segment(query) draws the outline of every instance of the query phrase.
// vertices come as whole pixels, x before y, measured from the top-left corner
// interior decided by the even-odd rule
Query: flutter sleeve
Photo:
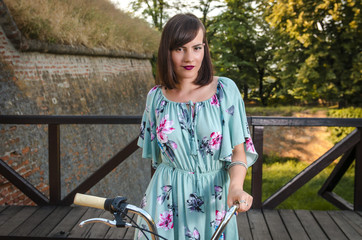
[[[253,144],[248,125],[245,109],[244,102],[238,89],[235,83],[230,79],[226,78],[222,78],[219,93],[220,104],[222,113],[221,113],[223,120],[222,132],[223,136],[221,146],[220,155],[219,159],[230,162],[231,161],[232,151],[234,147],[242,143],[244,143],[245,150],[247,163],[248,167],[254,164],[258,157]]]
[[[160,154],[160,149],[159,149],[156,137],[156,117],[155,113],[156,105],[155,107],[156,102],[155,96],[159,86],[156,86],[150,90],[147,97],[145,111],[144,111],[140,128],[140,132],[138,142],[137,141],[138,146],[142,148],[142,158],[147,158],[152,159],[152,165],[155,169],[159,165],[161,161]]]

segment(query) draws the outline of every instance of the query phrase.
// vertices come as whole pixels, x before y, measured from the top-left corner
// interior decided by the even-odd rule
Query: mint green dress
[[[168,100],[163,94],[160,86],[153,87],[148,94],[145,111],[143,116],[138,144],[142,149],[142,157],[152,159],[153,166],[156,170],[149,184],[141,204],[142,208],[151,214],[156,224],[159,234],[169,240],[175,239],[192,239],[209,240],[228,209],[227,202],[227,196],[229,181],[229,176],[226,168],[231,161],[232,149],[239,144],[244,143],[248,166],[252,165],[258,157],[250,136],[243,100],[237,87],[233,81],[224,77],[219,77],[216,94],[211,99],[195,103],[191,102],[181,103]],[[234,240],[238,239],[238,232],[235,216],[229,223],[221,239]],[[146,239],[140,231],[136,231],[134,239]],[[138,224],[146,228],[144,220],[138,219]]]

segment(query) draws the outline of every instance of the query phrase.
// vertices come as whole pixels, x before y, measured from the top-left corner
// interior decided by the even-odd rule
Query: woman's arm
[[[249,210],[252,204],[253,199],[251,195],[245,192],[243,189],[244,182],[247,171],[246,167],[238,164],[233,166],[229,169],[230,183],[227,203],[230,208],[236,201],[240,202],[238,212],[243,212]],[[244,162],[246,166],[246,157],[244,147],[244,142],[234,147],[232,158],[232,162]]]

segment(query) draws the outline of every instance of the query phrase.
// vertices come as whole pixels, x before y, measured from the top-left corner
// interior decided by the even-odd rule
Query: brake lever
[[[92,219],[88,219],[83,221],[78,225],[81,227],[82,227],[86,224],[92,223],[96,223],[98,222],[103,223],[111,227],[116,227],[117,225],[117,221],[115,220],[111,220],[103,218],[90,218]],[[128,223],[123,223],[125,224],[124,227],[132,227],[132,224]]]

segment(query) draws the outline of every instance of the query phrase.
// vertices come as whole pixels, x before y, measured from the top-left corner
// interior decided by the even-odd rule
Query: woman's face
[[[182,46],[176,49],[172,50],[171,54],[172,58],[173,69],[175,73],[177,78],[179,81],[188,80],[193,81],[197,78],[198,72],[201,67],[204,56],[204,52],[203,33],[202,29],[200,29],[197,35],[193,40]]]

